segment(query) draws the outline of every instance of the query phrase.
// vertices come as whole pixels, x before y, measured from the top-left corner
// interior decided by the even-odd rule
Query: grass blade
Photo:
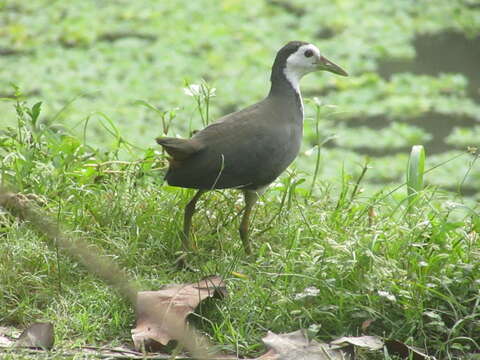
[[[416,145],[412,147],[412,148],[407,167],[407,190],[409,205],[412,206],[417,199],[418,193],[423,190],[424,182],[425,155],[425,151],[423,145]]]

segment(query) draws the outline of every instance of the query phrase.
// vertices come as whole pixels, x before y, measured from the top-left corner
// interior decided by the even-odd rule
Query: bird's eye
[[[304,56],[307,57],[311,57],[313,55],[313,51],[309,49],[310,50],[306,50],[304,53]]]

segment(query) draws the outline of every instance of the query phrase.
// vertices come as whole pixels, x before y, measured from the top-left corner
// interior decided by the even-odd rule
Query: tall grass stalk
[[[324,145],[329,141],[333,139],[336,136],[329,136],[322,141],[321,141],[320,125],[319,127],[322,111],[322,105],[319,99],[315,97],[313,100],[313,103],[315,107],[315,126],[316,154],[315,166],[314,170],[313,177],[307,199],[311,198],[318,176],[320,168],[321,150]]]
[[[210,121],[210,104],[211,98],[216,97],[216,89],[210,86],[206,81],[202,80],[200,84],[189,84],[188,82],[185,84],[184,93],[189,96],[193,97],[196,103],[198,112],[201,118],[202,126],[205,127],[209,125]]]

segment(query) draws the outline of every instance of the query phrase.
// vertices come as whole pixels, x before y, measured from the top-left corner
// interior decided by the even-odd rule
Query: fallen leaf
[[[429,356],[425,354],[420,350],[396,340],[389,339],[385,341],[385,345],[389,353],[390,354],[399,356],[407,359],[418,360],[435,360],[434,356]]]
[[[163,348],[172,340],[176,340],[175,334],[185,328],[187,316],[193,312],[200,302],[209,297],[218,296],[222,297],[226,295],[226,289],[223,280],[217,276],[210,276],[195,283],[187,284],[177,284],[164,286],[160,291],[147,291],[139,292],[137,296],[137,317],[136,326],[132,331],[132,337],[134,344],[136,350],[142,350],[157,351]],[[154,320],[159,318],[163,320],[160,322]],[[156,313],[156,318],[151,315]]]
[[[163,360],[193,360],[197,358],[186,355],[177,355],[173,357],[169,354],[156,353],[147,355],[141,352],[135,351],[127,347],[118,346],[114,347],[108,347],[84,346],[78,349],[82,351],[76,353],[77,357],[82,354],[82,358],[96,358],[119,359],[140,359],[144,360],[148,359]],[[209,360],[238,360],[237,356],[231,355],[216,355]]]
[[[7,347],[11,345],[12,344],[11,340],[10,340],[4,336],[2,335],[0,335],[0,347]]]
[[[26,329],[22,333],[18,339],[15,344],[16,347],[22,347],[35,348],[40,349],[49,350],[53,347],[54,341],[54,327],[52,323],[46,322],[40,323],[35,323],[31,325]]]
[[[380,337],[374,336],[361,336],[359,337],[343,337],[335,340],[330,343],[336,345],[340,346],[351,345],[358,347],[365,348],[373,351],[382,349],[384,345],[383,341]]]
[[[309,340],[306,334],[306,330],[302,329],[291,333],[283,334],[276,334],[270,331],[262,340],[269,350],[267,353],[256,359],[257,360],[343,360],[350,359],[350,357],[336,346],[318,342],[314,340]]]
[[[2,334],[0,334],[0,347],[8,347],[12,345],[13,343],[13,341],[9,339],[9,338]]]
[[[267,351],[268,352],[259,357],[253,360],[273,360],[278,359],[278,354],[272,349],[271,349]]]
[[[15,340],[20,334],[20,333],[16,328],[12,327],[10,327],[0,326],[0,347],[8,347],[14,344]]]

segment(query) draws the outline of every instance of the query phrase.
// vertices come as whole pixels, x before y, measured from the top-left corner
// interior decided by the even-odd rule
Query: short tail
[[[157,143],[162,146],[165,150],[174,160],[181,161],[186,159],[190,157],[204,148],[204,146],[197,141],[193,139],[185,139],[165,137],[160,137],[156,139]]]

